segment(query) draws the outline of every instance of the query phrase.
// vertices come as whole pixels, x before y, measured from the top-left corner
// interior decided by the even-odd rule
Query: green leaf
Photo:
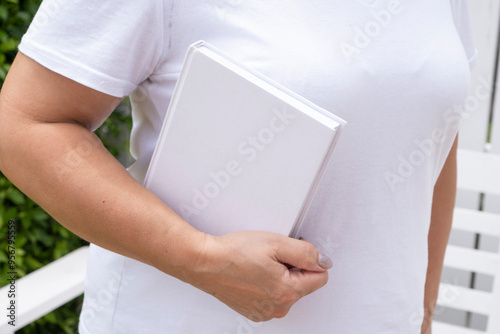
[[[0,79],[1,81],[5,80],[7,74],[7,70],[6,72],[1,66],[0,68]]]
[[[17,13],[17,18],[18,18],[22,21],[27,23],[31,21],[32,17],[29,13],[24,11],[21,11]]]
[[[42,243],[44,246],[49,247],[53,244],[52,240],[45,230],[38,228],[39,229],[35,229],[35,234],[37,237],[38,241]]]
[[[1,5],[0,8],[0,20],[5,21],[8,19],[8,10],[6,6],[5,5]]]
[[[28,240],[25,234],[17,234],[16,237],[16,247],[23,247],[26,243]]]
[[[19,42],[18,40],[11,38],[8,39],[8,40],[2,43],[0,43],[0,52],[7,52],[16,50],[18,46]]]
[[[26,271],[17,263],[16,271],[18,275],[18,277],[22,277],[26,275]]]
[[[17,205],[21,205],[25,203],[25,196],[18,190],[12,187],[9,190],[7,193],[7,198],[9,199]]]
[[[49,217],[49,216],[43,209],[39,208],[36,208],[31,211],[31,215],[32,219],[39,222],[43,222],[50,218]]]
[[[62,227],[61,229],[60,227],[58,231],[60,236],[66,239],[67,237],[68,239],[71,235],[71,231],[70,233],[66,228]]]
[[[57,319],[55,313],[56,312],[52,312],[50,313],[49,313],[43,317],[43,319],[50,323],[57,323]]]
[[[68,253],[68,249],[66,241],[64,239],[64,241],[57,243],[55,248],[54,249],[54,258],[57,259],[67,254]]]
[[[18,259],[17,255],[21,258],[23,258],[26,253],[24,249],[17,247],[16,250],[16,260]]]
[[[5,218],[8,220],[13,220],[15,221],[16,216],[18,212],[16,207],[12,207],[8,209],[5,214]]]
[[[35,259],[30,255],[29,255],[25,257],[26,264],[31,270],[35,270],[40,268],[44,265],[41,262]]]

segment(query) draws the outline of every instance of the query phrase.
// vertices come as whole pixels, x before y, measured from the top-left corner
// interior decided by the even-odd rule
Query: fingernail
[[[322,268],[326,269],[330,269],[333,265],[333,263],[331,259],[327,256],[320,252],[319,255],[318,263]]]

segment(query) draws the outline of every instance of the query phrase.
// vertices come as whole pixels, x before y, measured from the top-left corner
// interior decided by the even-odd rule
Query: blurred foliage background
[[[43,266],[88,243],[70,232],[54,220],[41,208],[29,198],[23,194],[9,181],[0,172],[0,267],[1,281],[0,286],[6,285],[7,261],[7,222],[13,219],[16,223],[16,269],[19,278]],[[0,90],[17,51],[17,47],[23,35],[28,28],[42,0],[0,0]],[[130,163],[130,158],[126,153],[128,149],[128,136],[131,126],[130,105],[126,99],[96,132],[111,153],[125,164]],[[35,322],[17,331],[16,333],[31,334],[50,334],[77,333],[78,318],[83,298],[79,297]]]

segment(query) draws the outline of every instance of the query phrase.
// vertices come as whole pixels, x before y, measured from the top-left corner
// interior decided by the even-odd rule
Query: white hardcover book
[[[344,126],[345,122],[333,114],[324,110],[253,70],[240,64],[209,44],[201,41],[190,46],[170,103],[145,180],[144,185],[153,192],[177,213],[197,229],[210,234],[219,235],[241,230],[261,230],[297,237],[297,233]]]

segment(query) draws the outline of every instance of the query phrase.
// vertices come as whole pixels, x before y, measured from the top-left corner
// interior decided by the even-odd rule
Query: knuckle
[[[271,295],[271,300],[273,304],[278,306],[279,307],[283,306],[284,305],[288,305],[294,303],[298,298],[297,294],[292,291],[288,290],[278,289],[279,290],[274,290]]]
[[[291,308],[281,308],[283,309],[276,310],[273,315],[275,319],[276,318],[281,318],[285,317],[288,313],[290,309]]]
[[[254,310],[255,310],[251,315],[252,319],[251,320],[255,322],[260,322],[269,320],[273,318],[273,314],[275,310],[275,306],[272,302],[271,300],[267,299],[260,301],[254,301]]]

